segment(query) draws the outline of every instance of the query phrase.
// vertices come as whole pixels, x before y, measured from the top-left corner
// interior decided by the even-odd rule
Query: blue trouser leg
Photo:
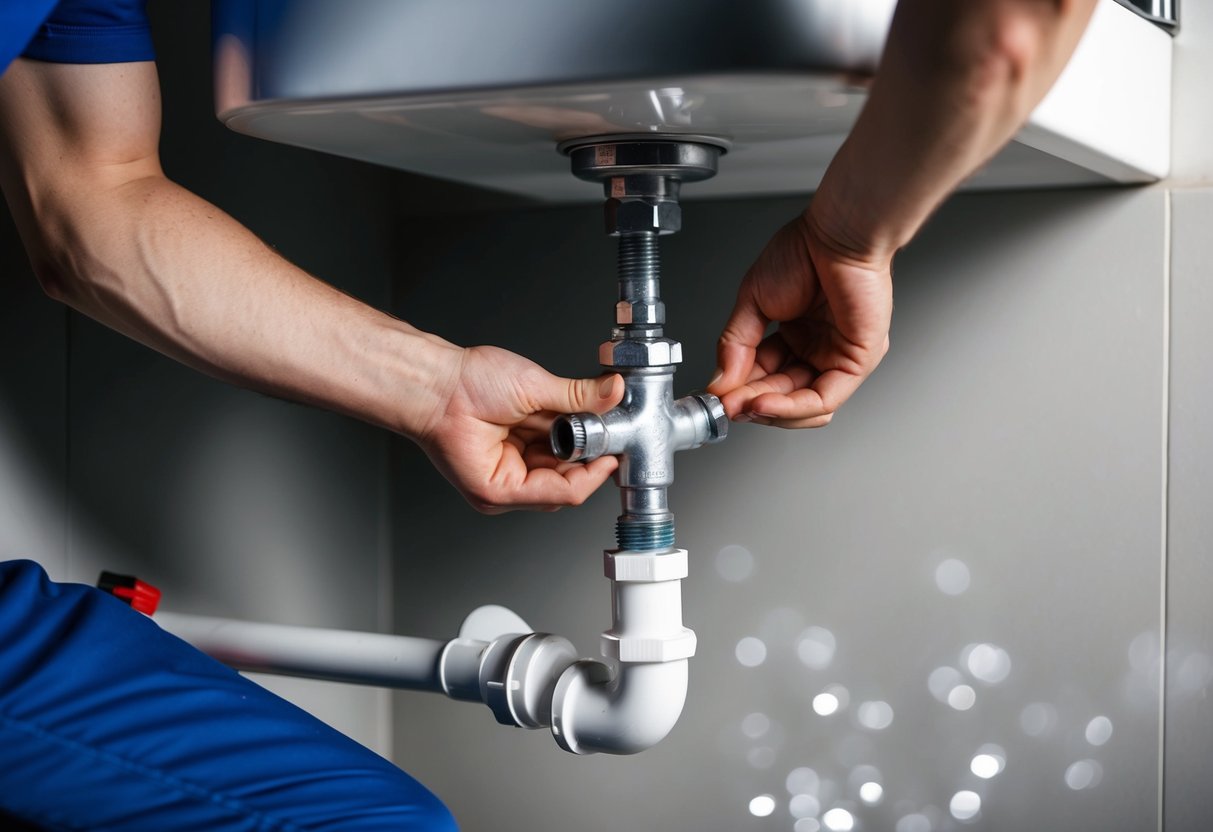
[[[438,799],[407,774],[323,723],[197,651],[113,597],[84,585],[55,583],[32,561],[0,562],[0,811],[49,829],[190,830],[455,830],[454,821]]]

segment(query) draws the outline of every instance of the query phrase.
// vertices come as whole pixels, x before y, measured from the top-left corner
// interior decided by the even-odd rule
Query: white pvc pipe
[[[183,639],[214,658],[238,669],[308,677],[388,687],[442,692],[438,674],[439,658],[446,641],[382,634],[251,622],[157,611],[153,619],[165,630]]]
[[[607,576],[612,580],[613,627],[603,635],[603,652],[619,660],[616,672],[601,662],[583,660],[575,663],[561,674],[552,693],[552,732],[560,747],[577,754],[599,753],[630,754],[642,751],[661,741],[673,729],[684,707],[688,684],[688,658],[695,653],[695,636],[682,623],[681,580],[687,573],[687,555],[683,549],[669,553],[605,552]]]
[[[654,746],[674,728],[685,703],[688,684],[688,658],[695,653],[695,634],[681,625],[681,580],[686,574],[686,551],[669,553],[607,553],[608,576],[612,579],[613,628],[602,635],[604,651],[617,667],[593,660],[577,660],[574,647],[559,636],[492,631],[529,629],[521,619],[495,608],[473,612],[458,638],[448,642],[402,636],[261,623],[161,612],[153,618],[164,628],[217,659],[239,669],[446,693],[453,698],[485,702],[501,722],[534,728],[549,724],[559,746],[574,753],[633,754]]]

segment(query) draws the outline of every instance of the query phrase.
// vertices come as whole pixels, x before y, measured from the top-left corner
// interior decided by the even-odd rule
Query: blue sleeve
[[[85,64],[112,63],[155,60],[146,10],[146,0],[60,0],[36,32],[22,53],[23,57],[52,62]]]
[[[0,74],[4,71],[14,58],[22,52],[37,28],[47,17],[55,6],[55,0],[0,0]]]

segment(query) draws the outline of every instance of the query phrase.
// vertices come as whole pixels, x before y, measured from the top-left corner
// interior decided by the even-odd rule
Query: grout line
[[[377,621],[379,632],[392,633],[394,624],[393,605],[394,594],[393,577],[393,540],[394,524],[392,520],[393,488],[392,474],[395,468],[394,463],[396,442],[394,437],[381,432],[381,440],[385,446],[380,456],[379,519],[379,536],[377,578],[379,583],[377,597],[378,606]],[[377,701],[379,713],[380,741],[383,756],[390,761],[394,752],[393,695],[391,689],[381,689]]]
[[[74,514],[71,496],[72,453],[71,438],[71,384],[73,312],[69,305],[63,304],[64,326],[63,418],[62,422],[64,455],[63,466],[62,498],[63,502],[63,574],[60,579],[66,581],[72,580],[74,576],[72,565],[72,547]]]
[[[377,606],[376,626],[381,633],[390,633],[394,624],[392,603],[393,599],[392,574],[393,526],[391,519],[392,489],[391,477],[393,450],[393,438],[381,431],[382,452],[380,453],[378,499],[377,568],[376,572],[377,588],[376,596]]]
[[[379,582],[378,601],[378,625],[381,633],[393,633],[395,626],[395,596],[394,577],[395,531],[394,506],[396,501],[395,476],[398,469],[398,437],[385,431],[380,431],[385,446],[380,461],[380,518],[378,578]],[[378,698],[381,749],[384,757],[394,763],[395,737],[394,703],[398,695],[392,689],[382,689]],[[391,268],[385,282],[382,304],[389,313],[395,308],[398,289],[396,282],[391,276],[397,269]],[[394,184],[385,189],[389,202],[384,215],[390,218],[387,224],[389,228],[397,221],[396,211],[389,210],[398,203],[397,192],[398,185]],[[390,250],[392,259],[398,261],[400,248],[399,235],[389,235],[394,244]]]
[[[1169,472],[1170,438],[1169,433],[1171,374],[1170,363],[1171,333],[1172,222],[1172,190],[1165,191],[1164,208],[1162,377],[1163,383],[1162,409],[1161,520],[1161,559],[1159,666],[1160,670],[1158,723],[1159,727],[1158,762],[1158,832],[1163,832],[1165,821],[1166,684],[1167,670],[1167,624],[1169,497]]]

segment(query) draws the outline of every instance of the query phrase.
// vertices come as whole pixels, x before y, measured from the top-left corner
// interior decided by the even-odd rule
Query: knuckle
[[[476,486],[469,490],[465,495],[469,503],[480,513],[489,514],[493,513],[500,508],[500,501],[490,488],[483,486]]]
[[[841,405],[841,402],[836,394],[832,393],[821,395],[821,418],[831,418]]]
[[[568,381],[568,399],[573,410],[582,410],[586,408],[590,399],[589,390],[589,383],[585,380],[580,379]]]

